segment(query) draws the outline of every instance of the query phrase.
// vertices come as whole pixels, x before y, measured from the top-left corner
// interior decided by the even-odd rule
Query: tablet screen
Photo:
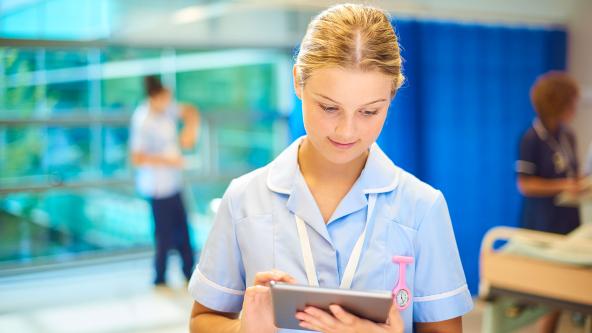
[[[279,328],[294,329],[305,330],[299,326],[299,322],[295,317],[296,311],[301,311],[307,306],[313,306],[329,312],[329,305],[333,304],[337,304],[341,306],[347,311],[359,317],[367,319],[378,323],[382,323],[386,322],[392,301],[391,292],[370,292],[332,288],[325,288],[291,284],[276,283],[271,282],[271,293],[274,312],[275,325]]]

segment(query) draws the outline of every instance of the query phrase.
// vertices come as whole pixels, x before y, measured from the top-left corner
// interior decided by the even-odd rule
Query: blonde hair
[[[571,76],[564,72],[556,71],[550,71],[538,77],[531,89],[530,94],[532,103],[535,110],[543,122],[556,119],[564,114],[576,102],[580,95],[579,87],[577,83]]]
[[[387,14],[380,9],[365,5],[351,4],[341,4],[329,8],[322,12],[311,21],[301,44],[296,60],[296,80],[302,87],[316,69],[335,66],[337,67],[367,71],[375,70],[392,77],[393,87],[391,92],[392,98],[403,83],[402,64],[397,37]]]

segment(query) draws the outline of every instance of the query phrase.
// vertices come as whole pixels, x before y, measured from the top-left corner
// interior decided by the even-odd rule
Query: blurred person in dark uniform
[[[518,189],[523,196],[521,227],[540,231],[565,234],[575,229],[580,223],[579,209],[575,207],[563,207],[555,204],[555,197],[565,191],[577,193],[583,187],[579,174],[575,135],[568,125],[573,120],[580,94],[578,85],[573,78],[562,72],[553,71],[540,76],[533,85],[530,92],[532,104],[537,115],[532,125],[523,136],[520,145],[520,155],[516,165]],[[555,332],[560,312],[553,312],[541,319],[538,324],[540,332]]]

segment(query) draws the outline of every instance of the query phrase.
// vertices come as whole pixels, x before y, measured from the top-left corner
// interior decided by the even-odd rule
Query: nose
[[[335,129],[336,138],[345,141],[341,143],[349,143],[355,136],[356,131],[356,127],[355,120],[353,116],[346,113],[344,113],[339,119]]]

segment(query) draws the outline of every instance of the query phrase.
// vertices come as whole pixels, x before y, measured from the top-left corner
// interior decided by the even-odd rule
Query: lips
[[[355,145],[357,143],[355,142],[345,143],[336,141],[329,138],[328,139],[332,144],[334,146],[339,149],[344,149],[342,150],[348,149]]]

